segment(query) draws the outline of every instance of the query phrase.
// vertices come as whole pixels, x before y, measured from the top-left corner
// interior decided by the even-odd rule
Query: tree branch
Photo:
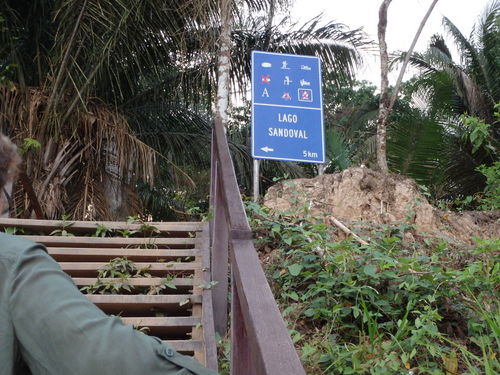
[[[396,100],[397,96],[405,71],[410,59],[412,53],[422,31],[428,19],[438,0],[433,0],[427,12],[421,22],[410,47],[407,52],[401,69],[398,78],[394,87],[388,109],[389,113],[391,111]]]
[[[369,243],[364,240],[348,228],[341,222],[339,220],[332,216],[329,217],[331,223],[336,226],[344,232],[345,234],[350,235],[360,243],[363,245],[368,245]]]

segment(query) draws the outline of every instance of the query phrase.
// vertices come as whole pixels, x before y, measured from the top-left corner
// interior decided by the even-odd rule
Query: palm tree
[[[216,84],[217,43],[220,27],[216,1],[202,1],[166,2],[162,0],[72,0],[68,1],[24,0],[0,0],[0,70],[9,67],[13,84],[0,87],[0,129],[10,135],[20,145],[33,139],[41,144],[41,151],[32,150],[24,155],[28,175],[48,218],[58,218],[63,213],[74,213],[75,217],[93,219],[120,217],[137,212],[141,202],[137,194],[137,183],[141,182],[141,193],[170,195],[176,182],[182,185],[195,183],[186,173],[208,168],[210,122]],[[266,34],[256,21],[254,30],[236,27],[232,34],[234,51],[232,56],[231,77],[233,87],[244,89],[249,76],[249,51],[260,46],[259,41],[268,37],[271,50],[291,52],[316,53],[323,57],[325,70],[342,69],[341,74],[350,74],[360,57],[356,50],[361,34],[330,24],[321,27],[316,21],[306,27],[285,35],[276,27]],[[245,0],[232,7],[234,15],[264,13],[270,8],[270,0]],[[18,193],[18,213],[27,208]],[[351,47],[344,46],[349,39],[353,41]],[[159,174],[163,181],[154,181]],[[279,1],[278,6],[287,2]]]
[[[455,62],[444,38],[438,34],[432,37],[427,52],[413,54],[410,62],[421,71],[419,76],[408,85],[409,94],[421,101],[421,111],[414,110],[406,117],[402,116],[394,125],[389,143],[390,153],[389,157],[392,168],[402,173],[408,174],[423,183],[434,186],[435,191],[440,198],[472,195],[484,189],[485,178],[475,169],[481,164],[491,165],[497,157],[496,151],[483,146],[476,150],[468,137],[471,130],[463,121],[462,114],[470,115],[490,124],[490,138],[497,146],[500,139],[499,125],[495,121],[495,104],[500,102],[500,66],[498,59],[500,52],[500,1],[494,0],[489,4],[468,38],[464,36],[448,18],[443,18],[443,26],[453,41],[459,53],[460,62]]]
[[[148,139],[147,131],[142,138],[134,127],[144,114],[146,99],[152,97],[151,93],[161,93],[159,88],[179,82],[178,56],[185,55],[184,36],[197,20],[202,8],[194,1],[174,7],[167,7],[164,1],[112,1],[105,2],[93,0],[75,1],[17,1],[2,0],[0,4],[0,12],[5,20],[0,33],[2,49],[0,53],[2,65],[15,64],[14,87],[2,87],[0,127],[20,143],[25,139],[35,139],[42,144],[43,154],[32,153],[25,155],[28,173],[48,217],[54,218],[71,211],[76,217],[103,218],[126,215],[131,202],[138,202],[133,186],[138,179],[153,184],[155,160],[159,155],[155,149],[143,142]],[[195,128],[196,121],[187,122],[190,112],[180,105],[166,115],[176,118],[170,123]],[[155,101],[147,104],[160,110],[167,107],[168,101]],[[191,145],[178,139],[185,136],[169,137],[170,144],[182,144],[182,148]],[[148,115],[152,122],[158,123],[158,117],[150,110]],[[163,154],[162,161],[169,158]]]

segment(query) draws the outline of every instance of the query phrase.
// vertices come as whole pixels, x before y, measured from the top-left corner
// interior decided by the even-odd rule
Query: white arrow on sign
[[[263,147],[262,146],[261,150],[267,153],[268,152],[273,152],[274,150],[274,149],[267,146]]]

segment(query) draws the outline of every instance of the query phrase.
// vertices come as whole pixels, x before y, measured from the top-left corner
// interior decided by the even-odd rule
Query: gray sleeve
[[[100,374],[113,375],[168,374],[183,375],[193,374],[208,375],[217,375],[214,371],[206,369],[191,358],[179,354],[158,339],[150,337],[123,324],[119,318],[107,316],[78,291],[72,281],[39,245],[24,251],[14,267],[11,280],[10,309],[16,335],[24,358],[34,375],[93,375]]]

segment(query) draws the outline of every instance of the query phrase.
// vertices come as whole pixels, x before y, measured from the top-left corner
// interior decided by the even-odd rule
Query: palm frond
[[[480,65],[477,51],[473,44],[472,44],[448,18],[444,17],[443,20],[443,25],[448,34],[453,38],[458,49],[461,60],[461,64],[468,67],[469,71],[475,76],[479,78],[482,74],[481,73]]]
[[[329,128],[325,133],[325,143],[326,153],[328,161],[327,166],[327,172],[330,173],[341,171],[350,167],[351,165],[351,160],[350,156],[353,150],[350,150],[348,140],[340,132],[333,128]]]
[[[419,183],[436,184],[436,177],[440,172],[438,167],[443,146],[443,138],[442,129],[439,123],[432,118],[424,115],[419,111],[411,111],[390,126],[390,136],[388,140],[388,160],[391,168],[401,174],[412,177]]]
[[[325,73],[336,72],[339,81],[344,78],[353,79],[355,70],[362,61],[361,49],[371,44],[361,29],[349,30],[345,25],[331,22],[321,25],[321,17],[316,17],[299,27],[295,24],[287,26],[287,19],[283,19],[273,27],[271,36],[267,46],[263,45],[265,29],[262,24],[262,20],[252,19],[245,24],[236,26],[233,32],[232,75],[237,84],[245,90],[248,85],[250,74],[250,51],[255,50],[266,50],[272,52],[312,55],[320,57],[322,61],[322,68]]]
[[[48,101],[48,95],[39,89],[26,89],[15,87],[0,87],[0,129],[11,137],[21,147],[25,138],[37,139],[42,145],[43,154],[31,152],[24,155],[28,173],[34,182],[34,187],[40,201],[46,204],[45,210],[52,219],[60,217],[62,208],[66,208],[65,202],[73,201],[71,207],[86,207],[86,202],[92,199],[82,191],[80,183],[84,175],[87,181],[93,180],[100,181],[107,176],[126,182],[132,182],[138,179],[153,183],[156,152],[132,134],[127,120],[121,115],[111,110],[100,101],[89,101],[85,112],[76,112],[69,120],[78,125],[75,132],[69,127],[59,129],[56,135],[47,132],[41,124],[42,118],[41,114]],[[74,191],[81,193],[79,202],[75,202]]]
[[[497,58],[500,54],[500,1],[494,0],[490,4],[485,10],[475,30],[477,37],[477,44],[481,52],[479,57],[481,66],[482,66],[485,78],[485,84],[488,89],[486,94],[489,96],[490,103],[496,104],[500,101],[500,65]]]

